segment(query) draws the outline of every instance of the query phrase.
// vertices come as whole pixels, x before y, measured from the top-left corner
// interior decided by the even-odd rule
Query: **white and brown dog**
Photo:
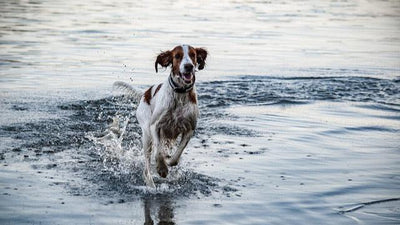
[[[197,102],[197,97],[195,85],[195,74],[196,68],[201,71],[204,67],[208,52],[202,48],[197,48],[187,45],[177,46],[171,50],[163,52],[157,56],[155,63],[155,69],[158,73],[158,64],[164,67],[171,66],[171,71],[168,79],[164,82],[156,86],[152,86],[141,96],[139,105],[136,112],[136,116],[142,130],[142,140],[145,158],[145,167],[143,173],[147,186],[155,188],[155,185],[150,170],[152,150],[155,149],[158,174],[164,178],[168,175],[168,166],[176,166],[183,151],[187,145],[195,130],[199,114]],[[174,142],[181,134],[181,140],[174,154],[170,156],[165,149],[170,146],[166,143]],[[127,84],[120,82],[116,82],[114,85],[133,90]]]

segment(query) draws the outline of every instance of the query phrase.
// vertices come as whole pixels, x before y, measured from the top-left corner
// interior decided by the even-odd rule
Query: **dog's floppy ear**
[[[155,69],[157,73],[158,71],[157,65],[159,64],[163,67],[168,67],[171,63],[172,65],[172,52],[170,51],[166,51],[161,53],[157,56],[157,58],[155,62]]]
[[[197,56],[198,69],[200,70],[204,69],[205,63],[205,61],[207,57],[208,53],[205,49],[201,48],[195,48]]]

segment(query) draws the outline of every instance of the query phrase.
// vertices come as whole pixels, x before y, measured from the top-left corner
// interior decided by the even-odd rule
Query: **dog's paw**
[[[156,187],[150,173],[148,171],[147,173],[145,169],[143,172],[144,180],[146,184],[147,187],[154,188]]]
[[[167,159],[166,161],[169,166],[175,166],[179,163],[178,162],[177,160]]]
[[[166,178],[168,174],[168,168],[164,161],[157,164],[157,171],[158,173],[161,177]]]
[[[145,180],[146,184],[147,187],[155,189],[156,187],[153,180],[152,179],[150,180]]]
[[[167,155],[165,160],[167,165],[170,166],[176,166],[178,164],[178,160],[173,160],[173,158],[169,155]]]

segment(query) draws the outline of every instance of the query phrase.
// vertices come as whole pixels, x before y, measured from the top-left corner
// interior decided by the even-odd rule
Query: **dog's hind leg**
[[[150,170],[151,160],[152,146],[151,137],[148,133],[143,130],[143,134],[142,139],[143,147],[145,158],[145,167],[143,173],[144,178],[145,182],[148,187],[155,188],[155,185],[153,179],[151,175],[151,168]]]
[[[183,134],[182,138],[177,149],[174,154],[170,157],[166,159],[167,164],[170,166],[176,166],[178,163],[182,153],[183,153],[183,151],[187,145],[189,141],[193,135],[194,131],[192,130],[187,133]]]

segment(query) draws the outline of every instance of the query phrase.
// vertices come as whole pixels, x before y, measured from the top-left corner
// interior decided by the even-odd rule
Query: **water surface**
[[[25,2],[3,1],[0,5],[0,91],[0,220],[2,224],[155,224],[400,224],[400,165],[399,146],[400,116],[399,44],[400,4],[396,1],[298,1],[294,2],[234,1],[185,2],[181,1],[155,2],[104,1],[82,2],[33,1]],[[168,70],[155,74],[153,61],[159,52],[182,43],[206,47],[210,53],[206,70],[198,72],[197,85],[201,115],[196,133],[184,153],[179,166],[171,170],[167,179],[159,178],[154,171],[157,190],[147,190],[141,177],[143,164],[139,128],[134,113],[138,103],[112,92],[112,83],[117,80],[129,82],[140,90],[167,78]]]

